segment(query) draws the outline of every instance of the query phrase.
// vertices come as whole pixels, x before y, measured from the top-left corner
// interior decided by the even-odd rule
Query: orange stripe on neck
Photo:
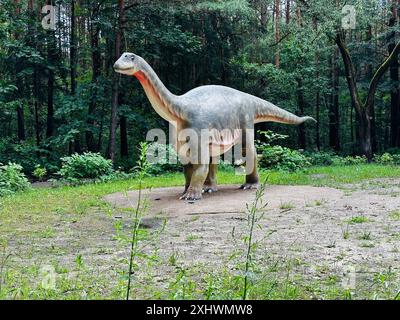
[[[154,86],[154,85],[150,80],[147,74],[142,71],[137,71],[134,75],[139,81],[144,89],[149,100],[153,107],[163,118],[167,120],[166,117],[173,119],[177,118],[175,114],[171,112],[171,111],[168,107],[160,94]]]
[[[147,77],[144,73],[143,71],[139,71],[135,73],[134,76],[142,83],[144,81],[148,82],[148,78]]]

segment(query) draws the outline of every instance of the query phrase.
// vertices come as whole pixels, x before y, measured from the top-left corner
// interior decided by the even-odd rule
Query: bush
[[[32,174],[33,176],[34,177],[40,181],[44,181],[43,180],[47,174],[47,170],[39,165],[38,164],[35,168],[35,169]]]
[[[83,154],[73,154],[72,156],[61,158],[62,164],[61,171],[60,169],[59,174],[65,179],[71,182],[76,182],[80,179],[100,179],[104,176],[109,176],[114,172],[111,160],[106,159],[97,153],[88,152]]]
[[[15,143],[11,140],[3,139],[5,140],[0,141],[0,163],[6,163],[13,162],[17,163],[22,166],[23,172],[27,175],[32,174],[35,169],[38,164],[49,172],[54,173],[59,170],[59,155],[55,152],[51,152],[47,149],[38,147],[31,143],[27,142]]]
[[[308,160],[312,165],[319,166],[328,166],[332,165],[336,162],[341,159],[340,157],[331,152],[324,152],[320,151],[322,152],[307,153],[306,155]]]
[[[337,164],[342,165],[354,165],[363,164],[367,163],[367,160],[365,156],[359,156],[351,157],[353,156],[348,156],[344,158],[341,158]]]
[[[395,163],[394,162],[394,156],[389,153],[385,153],[381,155],[376,155],[374,156],[374,160],[376,163],[386,165]]]
[[[22,171],[22,166],[14,163],[10,163],[7,165],[0,165],[0,196],[3,196],[15,193],[16,192],[25,190],[29,188],[30,184],[26,177]]]
[[[381,155],[375,155],[374,158],[374,162],[384,165],[400,165],[400,154],[385,152],[387,153],[385,153]]]
[[[296,150],[292,150],[288,148],[280,146],[273,146],[265,145],[262,153],[262,157],[259,162],[261,168],[276,169],[286,171],[295,171],[306,168],[311,165],[307,159],[305,155]]]
[[[400,154],[394,154],[392,155],[393,159],[393,164],[398,165],[400,165]]]

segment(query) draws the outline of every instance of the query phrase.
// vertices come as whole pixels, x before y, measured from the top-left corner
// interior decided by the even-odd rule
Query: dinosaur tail
[[[255,111],[255,116],[254,123],[263,122],[269,122],[267,121],[298,125],[303,123],[309,120],[314,122],[318,122],[313,118],[308,116],[299,117],[287,111],[282,109],[267,101],[257,98],[257,101]]]

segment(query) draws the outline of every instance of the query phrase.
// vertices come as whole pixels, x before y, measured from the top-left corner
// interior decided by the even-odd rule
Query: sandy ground
[[[282,259],[299,262],[297,267],[304,268],[299,272],[310,278],[320,277],[322,273],[344,275],[350,272],[354,275],[348,281],[364,279],[363,286],[368,286],[374,274],[391,272],[398,276],[400,267],[400,179],[380,179],[353,185],[341,186],[340,189],[305,186],[268,186],[263,200],[268,203],[265,213],[259,222],[260,228],[255,229],[256,239],[261,239],[257,254],[260,260]],[[145,193],[152,204],[142,223],[149,228],[157,228],[163,218],[167,218],[168,222],[160,243],[160,252],[166,256],[178,251],[181,260],[188,264],[203,262],[210,265],[216,265],[234,250],[235,243],[231,233],[244,234],[247,227],[246,216],[246,203],[250,203],[254,200],[255,190],[239,191],[236,186],[224,186],[215,194],[206,194],[201,201],[193,203],[177,200],[182,188],[155,189]],[[138,192],[130,192],[126,194],[117,193],[106,196],[105,200],[118,208],[132,208],[137,200]],[[363,217],[361,223],[356,217]]]

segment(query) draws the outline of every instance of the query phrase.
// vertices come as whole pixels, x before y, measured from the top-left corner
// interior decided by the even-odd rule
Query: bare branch
[[[388,69],[393,61],[393,60],[397,58],[397,57],[400,52],[400,42],[398,42],[390,55],[379,67],[372,78],[368,92],[367,98],[365,104],[367,108],[372,105],[379,82],[382,77]]]

